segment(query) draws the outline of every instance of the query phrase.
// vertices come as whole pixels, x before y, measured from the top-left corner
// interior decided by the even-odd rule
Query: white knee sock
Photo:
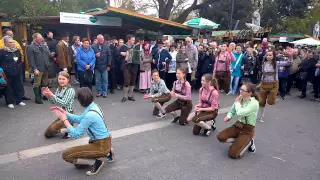
[[[195,124],[205,129],[211,129],[211,126],[210,126],[204,122],[202,121],[201,121],[198,123]]]
[[[239,156],[241,156],[239,157],[243,156],[244,152],[246,152],[250,146],[251,145],[251,141],[249,141],[249,143],[245,146],[247,147],[243,147],[245,148],[240,152]]]
[[[131,97],[132,97],[134,88],[134,86],[129,86],[129,91],[128,96]]]
[[[95,159],[87,159],[77,158],[79,159],[75,160],[74,164],[81,165],[93,165],[95,163]]]
[[[235,142],[235,138],[228,138],[226,141],[226,143],[234,143]]]
[[[156,108],[160,110],[159,111],[163,114],[165,114],[165,111],[159,102],[155,102],[153,103]]]
[[[265,107],[260,107],[259,110],[258,116],[259,118],[258,117],[259,120],[264,118],[265,112]]]
[[[212,125],[213,127],[213,121],[212,120],[204,122],[211,127]]]
[[[123,87],[124,93],[124,97],[127,98],[128,98],[128,95],[129,87]]]
[[[170,113],[174,118],[178,117],[178,115],[176,111],[172,111],[174,112],[170,112]]]

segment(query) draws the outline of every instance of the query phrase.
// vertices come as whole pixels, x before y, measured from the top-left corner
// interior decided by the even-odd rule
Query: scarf
[[[15,44],[13,48],[10,48],[6,46],[4,46],[4,51],[9,52],[16,52],[18,49]]]

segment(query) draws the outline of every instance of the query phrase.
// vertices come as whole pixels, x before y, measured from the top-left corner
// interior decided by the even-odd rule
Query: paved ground
[[[285,101],[279,100],[276,106],[267,107],[266,122],[262,124],[258,123],[256,129],[256,140],[257,150],[256,154],[247,154],[240,160],[232,160],[227,157],[228,144],[221,144],[216,140],[215,135],[224,128],[233,123],[223,123],[223,118],[227,109],[231,106],[235,96],[221,96],[221,109],[218,119],[218,129],[208,138],[192,136],[192,126],[183,127],[170,123],[171,117],[159,120],[151,116],[151,104],[143,100],[141,94],[135,93],[137,101],[120,104],[122,91],[117,91],[115,95],[111,95],[106,99],[97,99],[96,101],[103,109],[106,115],[107,123],[114,137],[113,145],[116,153],[116,163],[108,164],[99,175],[93,178],[98,180],[107,179],[122,180],[126,179],[135,180],[147,179],[153,180],[170,179],[194,179],[231,180],[235,179],[248,180],[320,180],[320,145],[319,141],[320,135],[320,102],[311,102],[307,100],[300,100],[294,96],[288,97]],[[77,170],[71,165],[62,160],[60,151],[72,145],[85,143],[86,139],[75,140],[63,140],[56,138],[48,140],[43,137],[43,131],[55,117],[48,111],[49,104],[37,105],[30,101],[26,107],[18,107],[12,110],[0,105],[0,180],[60,180],[65,179],[69,180],[90,179],[84,174],[86,170]],[[32,97],[31,87],[27,87],[27,94]],[[77,103],[76,112],[80,113],[82,109]],[[197,98],[197,93],[193,93],[195,103]],[[4,104],[4,100],[0,98],[0,104]]]

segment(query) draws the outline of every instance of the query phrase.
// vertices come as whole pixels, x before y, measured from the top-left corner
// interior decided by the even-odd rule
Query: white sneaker
[[[12,104],[10,104],[6,106],[9,108],[12,109],[14,108],[14,105]]]
[[[260,117],[259,122],[261,122],[261,123],[265,122],[262,117],[261,119]]]
[[[162,114],[160,111],[159,114],[155,117],[160,118],[162,118],[166,116],[166,113]]]
[[[27,105],[23,102],[21,102],[17,105],[21,106],[25,106]]]

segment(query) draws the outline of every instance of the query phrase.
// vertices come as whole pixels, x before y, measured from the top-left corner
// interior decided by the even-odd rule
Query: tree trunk
[[[167,4],[166,2],[165,4],[164,1],[160,0],[158,0],[159,6],[159,18],[168,20],[170,16],[172,8],[173,8],[174,0],[168,0]]]

